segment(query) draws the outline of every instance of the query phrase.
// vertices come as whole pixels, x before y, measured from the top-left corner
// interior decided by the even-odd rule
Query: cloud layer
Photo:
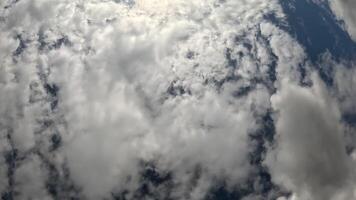
[[[0,191],[3,198],[36,199],[111,199],[214,199],[214,191],[221,189],[237,198],[252,199],[338,199],[343,200],[355,198],[352,150],[346,152],[346,147],[353,147],[352,128],[343,122],[343,114],[351,110],[351,115],[355,110],[353,100],[355,96],[352,62],[339,63],[327,56],[322,57],[324,63],[340,66],[332,75],[336,83],[330,88],[321,81],[303,48],[294,38],[269,19],[273,18],[282,24],[287,22],[278,1],[196,0],[192,1],[180,0],[161,1],[151,0],[125,1],[93,0],[87,1],[11,0],[0,2],[0,150]]]

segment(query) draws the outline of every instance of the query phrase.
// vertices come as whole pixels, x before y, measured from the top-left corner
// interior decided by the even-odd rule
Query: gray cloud
[[[347,156],[343,136],[343,127],[340,123],[340,114],[336,103],[328,94],[322,82],[314,77],[312,88],[303,88],[287,81],[283,81],[281,90],[271,97],[273,107],[277,112],[276,116],[277,120],[276,125],[276,146],[272,148],[267,158],[266,163],[270,168],[276,182],[295,192],[295,198],[300,199],[353,199],[354,180],[354,176],[352,160]]]

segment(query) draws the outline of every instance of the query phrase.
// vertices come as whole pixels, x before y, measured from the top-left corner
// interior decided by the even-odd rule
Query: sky
[[[288,16],[279,0],[53,0],[1,0],[0,6],[0,192],[2,199],[37,199],[41,200],[64,199],[165,199],[184,200],[227,199],[262,200],[356,200],[356,125],[356,81],[355,54],[350,59],[336,58],[332,51],[326,50],[318,55],[316,60],[309,57],[308,50],[288,29]],[[309,4],[329,7],[325,12],[332,12],[334,22],[356,43],[356,0],[307,0]],[[325,72],[331,81],[325,81]]]

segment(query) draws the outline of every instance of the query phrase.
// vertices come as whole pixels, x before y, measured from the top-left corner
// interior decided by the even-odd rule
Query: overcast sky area
[[[352,200],[356,198],[356,0],[92,0],[0,0],[0,194],[2,200],[60,200],[64,199],[93,200],[234,200]],[[316,38],[326,38],[319,45],[293,31],[293,20],[287,8],[296,13],[302,3],[320,11],[320,20],[331,27],[329,32],[319,31]],[[324,34],[334,34],[336,39],[329,40]],[[314,60],[309,52],[318,52]],[[302,23],[306,34],[309,27]]]

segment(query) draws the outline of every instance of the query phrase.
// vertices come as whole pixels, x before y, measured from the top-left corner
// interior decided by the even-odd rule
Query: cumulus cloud
[[[262,79],[268,80],[263,70],[268,70],[270,51],[263,41],[257,41],[255,36],[247,36],[246,31],[259,33],[259,23],[264,20],[264,14],[272,12],[280,13],[277,2],[252,1],[248,2],[228,1],[195,1],[189,2],[180,0],[159,2],[146,0],[130,3],[107,1],[70,2],[32,1],[6,2],[2,12],[4,34],[13,39],[1,44],[2,52],[6,53],[2,65],[3,95],[4,115],[2,122],[6,125],[4,136],[9,152],[17,151],[20,157],[33,153],[41,155],[36,164],[43,162],[45,172],[37,182],[44,182],[52,178],[48,174],[59,173],[68,169],[69,176],[77,188],[89,199],[97,199],[125,191],[133,192],[140,188],[142,163],[155,163],[158,171],[171,173],[175,188],[171,195],[180,198],[202,199],[217,179],[232,187],[245,181],[252,170],[248,156],[252,148],[247,135],[257,130],[258,124],[256,116],[267,112],[270,89],[262,84],[255,85],[253,90],[239,99],[234,98],[234,93],[249,84],[257,73]],[[262,70],[251,53],[257,49],[264,65]],[[33,165],[23,165],[23,173],[33,170]],[[250,44],[234,44],[237,36]],[[228,81],[229,77],[235,77],[238,87]],[[19,195],[26,195],[27,188],[23,188],[19,190]],[[8,179],[22,179],[16,173]],[[15,190],[21,186],[8,186],[8,190]],[[227,51],[236,50],[227,59]],[[238,29],[229,29],[235,25]],[[239,82],[237,77],[244,77]],[[194,174],[197,169],[200,175]],[[38,188],[44,186],[39,183]],[[15,159],[14,163],[21,162]]]
[[[63,103],[70,134],[65,152],[68,157],[68,164],[75,178],[89,196],[105,195],[118,185],[122,188],[128,185],[125,181],[129,175],[132,181],[137,181],[138,162],[154,160],[162,171],[172,171],[178,188],[191,184],[191,171],[198,167],[202,167],[201,181],[189,195],[189,188],[177,189],[174,195],[181,198],[185,195],[189,198],[203,198],[206,193],[202,189],[208,190],[213,177],[225,177],[231,185],[243,181],[249,172],[248,155],[248,132],[253,130],[256,125],[255,119],[250,112],[250,104],[264,107],[265,101],[253,99],[258,95],[268,100],[268,91],[263,88],[250,94],[245,101],[233,100],[231,95],[233,88],[223,89],[219,95],[214,85],[205,81],[221,81],[230,73],[226,67],[225,48],[224,44],[226,40],[233,40],[233,31],[224,32],[229,23],[236,24],[232,17],[222,13],[226,9],[238,8],[238,3],[228,2],[214,9],[211,8],[212,2],[206,2],[201,4],[185,2],[179,13],[169,13],[166,17],[167,22],[162,26],[161,16],[154,11],[150,20],[140,13],[152,12],[146,5],[138,4],[128,11],[130,15],[121,17],[110,24],[93,31],[91,45],[94,51],[86,57],[87,66],[83,65],[80,57],[74,57],[65,49],[60,50],[59,54],[49,58],[49,62],[59,63],[50,76],[63,90]],[[262,4],[250,12],[257,14],[271,4]],[[253,17],[260,21],[261,15],[251,16],[247,19],[239,19],[244,22],[254,23]],[[189,60],[186,56],[188,52],[192,52],[196,58]],[[241,64],[241,71],[249,67],[251,63]],[[191,10],[192,6],[199,6],[200,13]],[[180,1],[168,4],[172,6],[182,6]],[[246,10],[238,10],[229,14],[238,15]],[[116,4],[118,10],[128,9]],[[97,12],[103,12],[95,7],[89,7]],[[86,172],[81,169],[88,165]]]
[[[348,191],[346,185],[352,181],[351,160],[345,155],[338,107],[332,98],[327,95],[324,86],[314,78],[314,87],[304,88],[297,85],[309,78],[309,64],[304,50],[290,35],[268,20],[272,16],[284,23],[284,15],[277,1],[253,0],[249,1],[185,0],[153,0],[121,1],[98,0],[80,1],[47,1],[43,0],[15,1],[0,1],[0,153],[0,192],[13,198],[62,199],[76,198],[83,199],[108,199],[114,196],[129,199],[142,199],[154,193],[154,198],[165,199],[206,199],[212,190],[224,186],[229,192],[242,186],[248,192],[246,199],[274,199],[280,196],[281,190],[292,191],[296,198],[320,198],[339,190]],[[279,113],[276,118],[277,147],[269,152],[265,162],[269,168],[274,182],[286,187],[279,190],[264,191],[264,178],[251,178],[265,170],[261,163],[264,158],[266,143],[260,134],[264,131],[265,123],[274,123],[264,121],[272,111]],[[342,80],[346,74],[340,72],[337,76],[340,94],[354,94]],[[303,77],[299,71],[301,66],[307,69],[308,76]],[[320,185],[322,181],[329,183],[324,187]],[[253,162],[251,157],[261,157]]]

